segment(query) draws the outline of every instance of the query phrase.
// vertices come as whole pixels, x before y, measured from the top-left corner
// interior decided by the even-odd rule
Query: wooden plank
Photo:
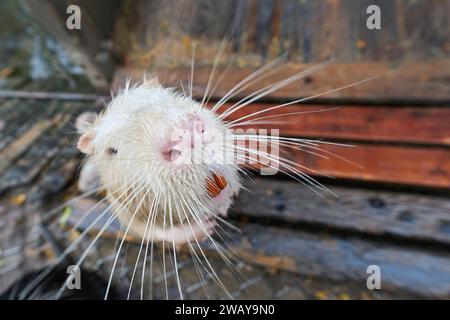
[[[9,104],[6,102],[0,105],[0,118],[8,119],[0,140],[0,153],[2,157],[0,163],[0,195],[12,188],[33,183],[28,193],[28,200],[33,199],[36,203],[44,201],[49,194],[62,189],[73,179],[79,164],[79,153],[72,142],[76,139],[73,124],[78,114],[93,107],[90,103],[72,102],[53,100],[41,104],[35,100],[15,101],[11,108],[3,108]]]
[[[276,1],[272,0],[258,1],[235,0],[212,5],[208,0],[186,0],[181,2],[174,0],[157,0],[151,1],[137,0],[132,3],[124,3],[122,14],[118,19],[115,36],[118,52],[130,62],[139,63],[141,59],[175,64],[190,58],[190,50],[185,48],[188,39],[193,39],[199,43],[199,54],[209,61],[213,59],[223,37],[229,32],[234,36],[231,40],[233,51],[242,54],[246,61],[257,60],[274,55],[283,50],[289,51],[290,59],[307,62],[316,61],[330,57],[336,57],[345,61],[398,61],[414,58],[431,58],[448,53],[448,41],[450,34],[446,17],[443,13],[450,10],[450,2],[445,0],[431,0],[425,4],[419,1],[397,0],[376,0],[382,14],[381,29],[375,30],[368,29],[366,23],[368,16],[366,12],[368,6],[374,3],[368,0],[352,1],[348,0],[300,1],[292,0]]]
[[[270,219],[300,226],[305,224],[320,228],[337,229],[349,232],[358,232],[383,237],[387,235],[397,237],[401,241],[416,240],[437,242],[450,245],[450,203],[447,198],[429,196],[397,192],[379,191],[328,186],[338,197],[334,197],[324,193],[325,198],[321,198],[299,183],[295,182],[260,178],[245,182],[245,186],[252,192],[242,191],[233,206],[233,210],[240,216],[247,216],[260,219]]]
[[[235,258],[251,264],[264,267],[272,271],[280,270],[318,279],[325,279],[340,282],[360,284],[361,289],[366,289],[367,267],[371,265],[376,265],[380,267],[382,292],[408,293],[417,297],[438,298],[448,299],[450,295],[450,255],[445,252],[419,248],[413,248],[390,243],[371,240],[364,240],[353,237],[344,237],[323,233],[319,234],[279,227],[249,223],[240,224],[241,232],[228,234],[227,240]],[[78,206],[78,202],[70,204],[73,208],[72,214],[69,218],[69,225],[77,223],[87,208],[95,205],[96,201],[89,199]],[[216,249],[207,242],[203,242],[202,246],[210,258],[217,254]],[[117,226],[105,231],[104,236],[116,238],[117,234]],[[100,205],[90,214],[96,216],[105,209],[106,205]],[[103,225],[101,223],[94,227],[92,233],[96,234]],[[140,239],[130,238],[128,240],[140,244]],[[80,224],[81,231],[88,225]]]
[[[349,188],[332,188],[338,197],[319,197],[300,184],[293,182],[283,182],[270,179],[257,179],[253,181],[246,181],[245,185],[250,191],[242,191],[235,201],[232,210],[234,216],[255,218],[261,221],[275,221],[300,228],[306,225],[312,226],[317,230],[334,230],[351,232],[355,234],[365,234],[382,239],[386,236],[394,237],[398,243],[411,243],[412,240],[443,245],[450,245],[450,203],[444,198],[429,196],[421,196],[399,192],[373,191]],[[90,198],[76,199],[68,204],[73,210],[68,224],[75,225],[83,214],[93,207],[97,206],[94,212],[79,225],[80,230],[86,229],[101,212],[107,208],[107,204],[96,204],[96,200]],[[106,231],[106,235],[115,235],[121,231],[120,225],[116,219]],[[109,217],[105,217],[94,226],[93,230],[99,231]]]
[[[240,128],[269,128],[280,129],[280,135],[284,136],[337,139],[365,141],[414,143],[443,145],[450,146],[450,108],[435,108],[409,107],[399,108],[388,106],[379,106],[375,107],[339,105],[335,106],[331,105],[301,105],[297,104],[265,112],[242,120],[243,121],[265,117],[270,117],[259,121],[272,121],[277,124],[249,124]],[[260,103],[255,103],[236,111],[226,118],[227,121],[235,121],[250,114],[274,107],[278,104]],[[228,103],[219,112],[225,111],[234,104]],[[297,112],[302,114],[292,114]]]
[[[295,231],[283,228],[246,224],[241,227],[242,233],[234,239],[238,243],[231,248],[236,252],[238,257],[249,263],[263,266],[273,269],[285,270],[316,278],[327,279],[341,282],[355,282],[360,284],[362,288],[366,288],[366,282],[369,275],[366,273],[368,266],[373,265],[379,266],[381,273],[381,285],[382,291],[404,291],[412,293],[420,297],[448,299],[450,295],[450,256],[443,252],[435,253],[426,249],[408,248],[388,243],[365,241],[350,237],[345,238]]]
[[[208,80],[210,69],[223,39],[234,25],[233,36],[220,64],[218,75],[222,72],[225,66],[237,56],[232,69],[215,93],[219,97],[251,71],[283,52],[288,52],[285,69],[292,72],[298,71],[311,64],[334,58],[336,63],[325,71],[270,95],[277,98],[296,98],[310,95],[324,89],[334,88],[375,75],[385,74],[384,77],[342,92],[330,94],[327,98],[336,99],[375,99],[394,101],[410,100],[423,102],[440,100],[449,101],[450,93],[448,89],[449,70],[450,34],[446,17],[443,13],[450,10],[450,1],[434,0],[426,5],[420,2],[380,0],[376,3],[382,10],[382,25],[380,30],[369,30],[366,25],[367,15],[366,8],[373,3],[369,1],[328,0],[319,2],[277,1],[257,1],[244,4],[236,0],[213,6],[204,1],[187,0],[183,2],[160,0],[149,3],[143,0],[124,5],[123,14],[119,17],[115,34],[115,47],[128,66],[143,70],[159,72],[165,84],[173,85],[181,79],[188,80],[192,44],[196,44],[197,65],[195,81],[197,94],[202,94]],[[269,77],[265,84],[287,76],[288,72],[282,72],[280,76]],[[255,87],[250,87],[240,95],[243,96],[254,91]]]
[[[323,158],[298,150],[290,150],[286,157],[302,166],[301,170],[312,175],[317,175],[313,172],[304,168],[311,169],[324,175],[340,178],[361,180],[375,182],[384,182],[397,184],[447,188],[450,188],[450,150],[437,148],[411,148],[399,146],[388,146],[355,144],[351,147],[346,147],[324,144],[319,147],[330,154],[335,154],[342,158],[350,160],[360,166],[360,168],[351,163],[330,157],[330,159]]]
[[[297,81],[269,94],[265,98],[292,100],[318,95],[321,100],[346,101],[353,99],[381,103],[403,102],[432,104],[433,103],[450,102],[450,88],[447,83],[450,76],[450,60],[442,59],[420,63],[405,63],[399,66],[381,62],[334,63],[325,69]],[[179,87],[181,81],[186,87],[190,78],[190,66],[180,67],[154,67],[150,68],[140,67],[136,68],[130,67],[119,71],[113,87],[124,86],[124,74],[138,80],[142,80],[144,71],[156,74],[164,86]],[[292,76],[313,66],[313,64],[287,63],[282,65],[280,71],[269,75],[257,83],[249,86],[237,94],[234,98],[239,99],[247,96],[260,89]],[[258,69],[254,67],[243,67],[235,66],[228,71],[216,88],[212,95],[214,99],[219,99],[242,80]],[[195,96],[202,97],[206,89],[211,71],[211,66],[197,66],[195,70],[193,91]],[[215,81],[225,72],[225,67],[217,67]],[[375,76],[379,77],[357,85],[357,81],[363,81]],[[334,90],[353,84],[355,85],[341,90]]]
[[[35,141],[38,138],[49,128],[62,120],[61,117],[56,116],[54,119],[41,121],[34,125],[21,136],[17,138],[14,142],[1,152],[0,155],[2,160],[0,163],[0,174],[10,165],[12,161],[16,159],[21,154],[31,146]]]
[[[351,148],[322,144],[321,148],[327,152],[343,157],[363,166],[362,169],[338,159],[325,159],[297,150],[289,150],[288,158],[306,167],[325,175],[329,175],[341,178],[415,185],[447,188],[450,184],[449,171],[450,151],[446,149],[417,147],[411,148],[400,146],[386,146],[358,144]],[[342,107],[342,110],[329,111],[329,113],[342,113],[342,117],[335,117],[336,122],[329,116],[322,120],[322,116],[328,112],[297,115],[305,118],[307,124],[313,123],[309,128],[305,126],[298,130],[296,124],[285,124],[281,134],[309,136],[320,138],[332,138],[386,141],[423,143],[438,142],[448,146],[449,140],[445,123],[450,114],[446,108],[414,109],[404,108],[392,110],[392,115],[405,118],[398,126],[391,118],[387,107],[377,116],[377,108]],[[361,119],[352,119],[351,115],[358,112],[365,114]],[[351,125],[352,133],[348,133],[342,130],[347,122]],[[249,111],[259,110],[267,106],[251,105]],[[377,130],[376,126],[364,126],[364,122],[372,122],[384,129]],[[316,110],[322,107],[315,107],[307,106],[308,110]],[[290,116],[298,121],[302,120],[294,116]],[[285,110],[291,112],[294,107]],[[304,127],[307,133],[301,133]],[[335,131],[336,135],[332,136]]]

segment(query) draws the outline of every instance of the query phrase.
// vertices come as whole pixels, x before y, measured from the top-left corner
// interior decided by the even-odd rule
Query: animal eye
[[[113,155],[117,154],[118,150],[115,148],[109,148],[108,147],[107,152],[109,155]]]

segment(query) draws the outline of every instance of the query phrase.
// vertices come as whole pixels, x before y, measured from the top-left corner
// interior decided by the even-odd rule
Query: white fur
[[[211,232],[211,228],[199,224],[199,220],[205,222],[220,214],[225,214],[232,201],[232,196],[241,187],[236,166],[221,163],[203,164],[177,164],[164,159],[162,152],[166,145],[170,145],[175,130],[183,130],[193,114],[201,118],[205,125],[205,135],[210,131],[226,132],[227,128],[219,120],[213,112],[204,108],[197,102],[152,82],[130,87],[129,83],[111,102],[86,131],[93,133],[94,138],[89,140],[94,151],[90,156],[108,193],[108,197],[118,211],[120,220],[126,227],[130,224],[130,231],[136,235],[157,240],[167,240],[167,234],[172,235],[176,232],[191,230],[185,226],[189,223],[204,233]],[[159,200],[155,212],[160,218],[171,209],[174,228],[172,233],[168,232],[169,220],[164,230],[159,222],[152,231],[144,234],[149,209],[155,198]],[[207,195],[206,182],[212,171],[223,175],[229,186],[215,199]],[[136,197],[134,205],[124,206],[126,202],[118,190],[124,190],[133,184],[131,198]],[[224,149],[223,141],[212,141],[203,147],[207,152],[216,153]],[[192,241],[192,236],[177,235],[177,243]],[[117,154],[111,154],[111,150],[117,150]],[[133,210],[141,203],[139,210]],[[202,238],[201,233],[195,237]]]

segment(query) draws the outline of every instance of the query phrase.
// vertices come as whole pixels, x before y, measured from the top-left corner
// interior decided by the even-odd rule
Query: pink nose
[[[162,152],[165,159],[175,163],[185,155],[186,155],[194,148],[211,143],[214,139],[213,135],[209,133],[212,130],[208,130],[204,120],[199,116],[195,114],[188,114],[180,126],[174,130],[168,142],[163,146]]]

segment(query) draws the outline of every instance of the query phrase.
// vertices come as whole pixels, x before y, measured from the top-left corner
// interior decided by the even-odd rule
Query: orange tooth
[[[208,178],[206,182],[207,184],[207,189],[208,193],[211,197],[215,197],[219,195],[221,191],[219,187],[217,185],[212,179]]]
[[[213,174],[213,177],[216,184],[219,188],[221,190],[225,189],[227,185],[227,182],[225,178],[221,175],[219,175]]]

